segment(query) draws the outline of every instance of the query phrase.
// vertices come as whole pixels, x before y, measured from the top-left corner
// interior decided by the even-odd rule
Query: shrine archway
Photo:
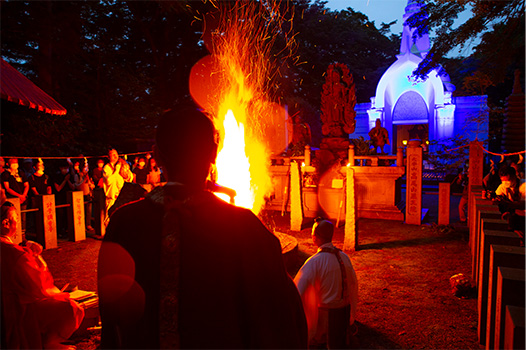
[[[423,141],[429,137],[428,132],[429,114],[428,107],[423,97],[415,91],[407,91],[400,96],[393,109],[392,120],[393,129],[392,132],[392,141],[395,148],[404,146],[402,142],[409,139],[409,126],[421,125],[425,131],[419,138]]]

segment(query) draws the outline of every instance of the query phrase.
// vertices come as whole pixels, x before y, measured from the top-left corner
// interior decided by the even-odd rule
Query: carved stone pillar
[[[423,150],[421,146],[421,140],[411,140],[408,142],[407,153],[407,173],[406,196],[406,223],[409,224],[420,225],[422,217],[422,178]]]

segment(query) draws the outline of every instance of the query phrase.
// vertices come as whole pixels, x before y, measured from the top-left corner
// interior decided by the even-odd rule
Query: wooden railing
[[[93,193],[93,200],[85,202],[82,191],[72,191],[68,192],[68,203],[57,205],[55,203],[55,194],[36,196],[36,208],[32,208],[21,210],[20,202],[19,198],[7,198],[15,207],[19,217],[31,215],[34,215],[35,229],[36,241],[46,249],[56,248],[58,244],[57,229],[57,210],[67,210],[67,222],[63,223],[67,225],[68,240],[73,241],[78,241],[86,239],[85,205],[92,205],[92,215],[94,219],[94,226],[97,235],[103,236],[105,232],[104,217],[105,219],[105,197],[102,189],[95,189]],[[14,243],[19,243],[23,240],[22,233],[22,225],[18,225],[18,233]],[[28,221],[26,218],[26,227]]]

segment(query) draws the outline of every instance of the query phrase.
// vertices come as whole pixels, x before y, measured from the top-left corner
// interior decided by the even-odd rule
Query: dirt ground
[[[352,347],[360,349],[479,349],[477,338],[477,310],[476,299],[462,299],[455,297],[451,291],[449,280],[451,276],[461,273],[471,278],[471,265],[466,227],[457,225],[442,227],[435,225],[437,212],[435,204],[437,197],[424,198],[424,205],[431,208],[426,219],[429,223],[418,226],[383,220],[361,219],[357,221],[359,249],[350,255],[359,281],[359,300],[357,314],[357,332],[352,341]],[[61,242],[58,249],[47,250],[43,254],[55,278],[56,285],[60,287],[69,283],[85,290],[96,290],[96,263],[100,241],[89,238],[81,243]],[[306,259],[317,250],[310,238],[311,222],[306,221],[302,232],[289,232],[287,217],[282,217],[276,212],[270,218],[276,230],[293,236],[298,242],[298,251],[295,259],[288,264],[289,272],[293,277]],[[86,334],[73,338],[72,342],[79,349],[96,349],[100,340],[100,330],[93,330]],[[335,232],[334,243],[340,248],[343,244],[344,227],[340,226]],[[452,221],[459,220],[455,215],[456,205],[454,199],[452,203]]]

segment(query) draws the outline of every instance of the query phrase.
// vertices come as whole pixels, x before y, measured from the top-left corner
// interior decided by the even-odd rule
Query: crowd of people
[[[89,161],[82,156],[74,158],[51,160],[46,160],[51,166],[49,172],[42,159],[26,159],[10,158],[6,160],[0,156],[0,184],[3,194],[8,198],[19,198],[22,211],[37,207],[38,196],[55,194],[55,205],[67,204],[67,191],[83,191],[85,206],[86,232],[90,234],[96,233],[92,226],[92,207],[93,191],[97,188],[103,189],[106,200],[106,214],[118,196],[125,182],[136,183],[142,187],[147,192],[158,186],[164,181],[164,176],[149,152],[142,156],[135,157],[134,162],[130,163],[120,157],[115,149],[110,149],[107,159],[104,157],[96,158],[96,167],[90,169]],[[67,233],[67,223],[66,210],[62,209],[57,209],[57,229],[59,237],[65,237]],[[35,225],[33,217],[23,212],[21,216],[22,232],[28,230],[34,233]]]
[[[0,156],[1,186],[1,217],[2,221],[0,241],[1,245],[1,280],[2,348],[28,349],[39,348],[48,349],[75,348],[64,343],[80,325],[84,316],[84,310],[81,305],[71,298],[69,293],[57,288],[45,261],[41,255],[43,249],[40,244],[29,240],[25,231],[35,229],[31,215],[26,215],[23,210],[37,207],[39,195],[54,195],[56,205],[67,204],[67,191],[82,191],[85,202],[86,232],[96,233],[91,224],[93,191],[99,187],[106,197],[106,213],[119,195],[125,182],[136,183],[144,188],[145,194],[160,185],[164,180],[162,172],[149,153],[144,157],[137,157],[132,165],[119,156],[114,148],[108,152],[108,162],[103,158],[96,159],[97,167],[90,171],[87,159],[83,157],[48,161],[56,171],[47,171],[42,158],[35,161],[27,159],[21,160],[21,167],[17,158],[10,158],[6,161]],[[56,210],[58,237],[66,235],[67,225],[66,211],[62,208]],[[17,197],[20,201],[21,217],[9,199]],[[22,237],[17,236],[22,224]]]

